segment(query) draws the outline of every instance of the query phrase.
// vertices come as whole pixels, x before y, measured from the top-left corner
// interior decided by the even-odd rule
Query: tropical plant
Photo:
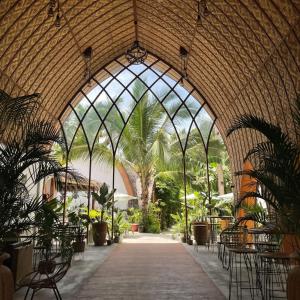
[[[45,200],[38,196],[34,197],[30,194],[32,189],[47,176],[54,176],[58,185],[61,176],[68,173],[77,180],[81,177],[70,169],[60,165],[51,154],[51,147],[54,142],[61,143],[60,133],[57,127],[50,122],[37,121],[33,117],[37,115],[38,101],[38,94],[16,98],[12,98],[4,92],[0,91],[0,126],[1,130],[0,135],[0,212],[0,241],[7,240],[8,237],[29,229],[35,222],[34,217],[34,213],[42,210]]]
[[[109,193],[109,189],[107,184],[105,183],[103,183],[100,188],[99,193],[93,192],[92,193],[93,199],[95,199],[100,206],[100,213],[95,215],[95,218],[92,219],[93,223],[97,222],[101,223],[105,222],[104,217],[105,212],[106,212],[112,207],[113,203],[113,196],[116,190],[117,189],[112,189]]]
[[[129,208],[128,211],[128,219],[129,223],[134,224],[140,224],[140,223],[142,220],[142,213],[140,209],[138,208]]]
[[[261,188],[254,192],[247,192],[241,195],[237,203],[238,208],[246,198],[259,197],[266,201],[270,208],[275,211],[278,218],[276,225],[281,232],[299,232],[300,226],[300,151],[299,146],[292,142],[288,135],[282,131],[280,127],[274,125],[258,117],[250,115],[243,115],[235,120],[229,129],[227,135],[228,136],[237,130],[245,128],[257,130],[265,137],[265,141],[258,144],[248,152],[244,160],[251,160],[254,165],[254,169],[235,172],[237,176],[247,175],[254,179],[259,187]]]

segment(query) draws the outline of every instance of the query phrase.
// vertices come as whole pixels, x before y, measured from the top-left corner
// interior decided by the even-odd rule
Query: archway
[[[156,110],[160,110],[156,126],[168,127],[168,137],[175,139],[181,155],[184,186],[185,228],[188,232],[187,193],[187,181],[186,158],[190,140],[197,136],[198,144],[194,145],[203,153],[204,167],[206,169],[207,191],[209,203],[211,197],[209,173],[208,169],[209,163],[208,158],[210,137],[213,130],[216,119],[201,94],[185,79],[175,70],[160,60],[149,54],[146,61],[139,65],[129,64],[124,55],[113,61],[89,79],[87,83],[81,88],[68,104],[60,117],[66,152],[67,162],[76,151],[76,145],[80,144],[80,152],[84,151],[89,163],[89,171],[88,176],[90,181],[92,172],[93,158],[100,154],[101,159],[111,160],[112,170],[111,184],[114,189],[115,183],[116,167],[126,170],[118,158],[124,154],[124,148],[120,149],[120,144],[132,117],[143,101],[148,103],[148,108],[152,115],[147,117],[155,118],[154,112],[150,106],[156,106]],[[149,200],[149,190],[144,188],[141,181],[141,191],[142,199]],[[88,197],[88,211],[91,206],[91,197],[89,188]],[[139,179],[152,175],[150,170],[144,177],[140,175]],[[138,171],[134,170],[136,174],[141,174],[141,168]],[[148,152],[150,148],[145,147],[144,152]],[[86,147],[81,147],[83,142]]]

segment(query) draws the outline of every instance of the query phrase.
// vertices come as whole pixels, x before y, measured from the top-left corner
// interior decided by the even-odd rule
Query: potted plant
[[[265,136],[265,141],[257,145],[248,152],[244,160],[248,160],[253,161],[254,167],[251,169],[236,172],[236,176],[247,175],[254,179],[260,188],[255,191],[247,192],[241,195],[236,204],[236,209],[242,206],[245,199],[254,197],[263,199],[267,204],[270,210],[276,213],[273,220],[278,232],[284,234],[284,238],[291,241],[291,246],[295,246],[299,248],[297,237],[300,232],[300,151],[299,146],[291,141],[287,134],[283,133],[281,128],[263,120],[262,118],[250,115],[244,115],[234,121],[233,125],[229,129],[227,134],[228,136],[237,130],[244,128],[251,129],[258,131]],[[240,221],[255,217],[257,215],[245,215]],[[285,250],[290,252],[295,250],[285,248]]]
[[[172,227],[172,230],[173,234],[180,235],[181,240],[184,244],[187,240],[187,237],[185,225],[185,219],[183,214],[181,213],[177,213],[175,214],[171,214],[171,218],[173,219],[175,223]]]
[[[72,245],[73,247],[74,252],[77,253],[84,252],[85,248],[85,239],[86,237],[85,228],[87,228],[88,223],[88,219],[84,209],[82,205],[79,206],[72,209],[68,212],[68,219],[69,223],[75,226],[75,230],[74,235],[75,240]]]
[[[80,177],[68,168],[62,166],[51,154],[51,146],[55,143],[62,144],[59,128],[54,123],[38,121],[34,119],[39,108],[39,96],[36,94],[13,98],[4,92],[0,91],[0,196],[0,251],[9,248],[13,250],[12,243],[18,240],[18,236],[24,232],[30,233],[31,227],[35,225],[34,213],[43,211],[43,205],[46,200],[41,197],[33,197],[30,193],[30,188],[42,181],[47,176],[53,176],[58,182],[61,175],[68,173],[77,179]]]
[[[195,198],[190,200],[190,204],[193,209],[191,213],[191,216],[193,219],[192,223],[193,231],[194,238],[198,246],[199,245],[203,245],[207,244],[209,236],[209,231],[208,233],[209,226],[207,220],[206,222],[206,218],[208,210],[206,206],[207,198],[208,200],[208,196],[207,194],[203,192],[199,193],[200,192],[195,192]]]
[[[300,146],[292,141],[287,134],[282,131],[280,127],[274,125],[258,117],[251,115],[243,115],[235,120],[233,124],[227,132],[227,136],[240,129],[252,129],[257,131],[265,137],[265,140],[257,145],[246,154],[244,161],[249,160],[254,163],[252,169],[235,172],[237,176],[247,175],[254,179],[259,187],[256,191],[248,192],[241,195],[237,203],[237,208],[241,207],[245,199],[255,197],[263,199],[267,203],[269,210],[276,213],[273,220],[276,230],[283,235],[283,240],[281,250],[288,253],[292,253],[299,258],[300,240]],[[296,299],[298,295],[300,271],[300,266],[298,265],[289,272],[287,283],[287,293],[288,299]],[[298,95],[293,115],[296,126],[296,136],[300,137],[300,98]],[[249,220],[260,221],[260,214],[252,214],[244,215],[239,221]]]
[[[138,232],[139,230],[139,225],[142,220],[142,213],[140,209],[138,208],[131,208],[129,209],[128,220],[130,224],[131,222],[131,231],[134,232]]]
[[[111,207],[113,203],[113,196],[116,189],[114,189],[110,192],[109,193],[108,187],[106,183],[103,183],[101,187],[100,186],[99,194],[95,193],[97,192],[92,192],[92,197],[96,200],[100,207],[100,213],[93,218],[92,219],[93,239],[96,246],[102,246],[105,244],[106,240],[106,235],[108,231],[108,226],[106,221],[105,220],[105,214]]]
[[[126,221],[124,217],[124,213],[122,212],[117,212],[117,214],[114,220],[114,241],[115,243],[119,243],[121,235],[128,229],[128,225],[130,225]]]

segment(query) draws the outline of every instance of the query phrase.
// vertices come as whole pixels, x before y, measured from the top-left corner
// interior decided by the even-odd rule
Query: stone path
[[[81,286],[80,290],[73,299],[87,300],[102,299],[114,299],[135,300],[194,299],[209,299],[216,300],[225,298],[190,254],[184,249],[183,245],[174,241],[162,238],[158,238],[155,243],[152,237],[137,237],[126,241],[114,248],[112,252],[98,268]]]

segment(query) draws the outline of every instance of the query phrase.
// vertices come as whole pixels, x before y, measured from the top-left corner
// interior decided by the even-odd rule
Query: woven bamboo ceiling
[[[201,20],[203,25],[196,27],[198,0],[60,0],[60,9],[62,16],[61,25],[58,29],[54,24],[54,18],[49,18],[47,14],[49,0],[1,0],[0,5],[0,88],[12,95],[37,92],[41,93],[44,109],[53,116],[58,116],[67,103],[83,83],[83,75],[85,67],[82,52],[89,46],[93,47],[92,72],[99,70],[110,61],[124,53],[132,44],[136,37],[134,18],[137,20],[138,39],[144,48],[180,71],[181,63],[179,55],[179,47],[183,45],[189,52],[187,72],[191,83],[203,94],[217,118],[217,125],[223,136],[233,117],[248,112],[252,112],[282,126],[284,130],[293,134],[295,129],[291,114],[291,108],[300,89],[300,0],[208,0],[207,6],[211,14]],[[226,141],[230,153],[236,162],[240,161],[248,147],[260,137],[243,131]]]

